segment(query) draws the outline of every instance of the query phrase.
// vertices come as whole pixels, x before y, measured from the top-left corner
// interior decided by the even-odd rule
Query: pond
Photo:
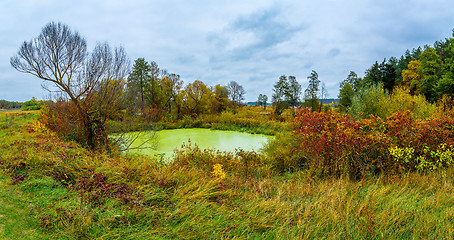
[[[156,132],[157,138],[156,149],[146,148],[142,148],[152,146],[152,143],[146,142],[153,134],[153,132],[148,132],[143,134],[133,143],[132,147],[136,147],[145,142],[141,149],[133,149],[129,152],[137,152],[153,156],[157,154],[164,154],[165,159],[173,155],[175,149],[179,149],[184,144],[188,145],[189,143],[192,145],[196,144],[199,148],[204,149],[210,148],[222,151],[233,151],[238,148],[250,151],[258,151],[273,137],[259,134],[252,134],[240,132],[230,131],[213,130],[207,129],[193,128],[191,129],[181,129],[163,130]]]

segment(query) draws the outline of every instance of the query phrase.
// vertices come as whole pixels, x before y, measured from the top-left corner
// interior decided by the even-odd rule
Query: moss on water
[[[216,149],[222,151],[233,151],[236,149],[240,148],[247,151],[259,151],[272,137],[259,134],[250,134],[242,132],[229,131],[213,130],[207,129],[194,128],[190,129],[182,129],[162,130],[156,132],[157,140],[156,145],[156,149],[151,148],[155,142],[152,141],[148,142],[146,141],[153,137],[153,132],[148,132],[141,135],[134,143],[131,147],[137,147],[141,145],[145,142],[143,149],[131,150],[131,152],[136,152],[153,156],[156,154],[165,154],[166,157],[170,157],[174,152],[174,150],[180,148],[183,144],[190,145],[188,144],[196,145],[202,149]],[[128,134],[132,135],[138,134],[133,132]]]

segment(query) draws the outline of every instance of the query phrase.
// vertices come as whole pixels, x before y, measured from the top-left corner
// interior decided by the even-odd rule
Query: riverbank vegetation
[[[394,65],[392,61],[373,65],[362,79],[352,72],[341,85],[339,106],[325,105],[320,101],[326,93],[314,70],[308,78],[308,87],[304,92],[295,77],[282,75],[273,87],[272,106],[267,108],[268,96],[261,94],[255,106],[243,106],[244,89],[234,80],[227,85],[208,86],[198,80],[184,86],[178,75],[159,69],[157,64],[141,58],[136,60],[129,75],[122,71],[128,64],[122,48],[112,52],[107,44],[98,45],[90,57],[86,54],[85,41],[62,24],[51,23],[44,28],[36,43],[62,36],[77,40],[70,53],[81,52],[67,64],[79,57],[78,65],[69,68],[85,67],[76,80],[69,75],[54,79],[49,68],[35,68],[48,71],[44,80],[55,83],[64,97],[48,103],[39,111],[0,111],[0,196],[6,198],[14,192],[14,198],[1,200],[0,218],[12,219],[0,225],[0,237],[10,238],[103,239],[221,239],[228,238],[251,239],[441,239],[452,238],[454,231],[454,167],[454,119],[452,91],[448,91],[454,55],[454,40],[449,39],[438,45],[443,51],[443,62],[436,59],[437,50],[413,51],[410,59],[403,58]],[[213,149],[201,149],[194,143],[176,149],[173,161],[165,162],[158,158],[122,153],[108,134],[140,130],[183,128],[191,127],[241,131],[277,136],[261,152],[239,150],[224,152]],[[23,60],[25,52],[12,59],[13,66],[22,71],[31,71]],[[427,59],[429,52],[440,71],[434,77]],[[392,67],[404,65],[408,59],[408,65],[398,71]],[[411,62],[412,57],[421,59],[420,63]],[[51,34],[60,31],[66,34],[55,36]],[[38,63],[50,59],[43,57]]]

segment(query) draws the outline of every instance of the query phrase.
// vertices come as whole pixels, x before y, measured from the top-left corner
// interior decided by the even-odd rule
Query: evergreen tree
[[[372,67],[366,70],[366,75],[364,78],[365,86],[375,85],[379,83],[383,83],[383,88],[391,92],[396,82],[397,76],[396,69],[397,63],[397,59],[392,58],[387,62],[385,58],[382,63],[375,62]]]
[[[141,109],[143,110],[144,108],[144,94],[146,90],[146,87],[149,83],[151,79],[151,74],[150,76],[151,69],[150,65],[146,62],[144,58],[138,58],[135,62],[133,66],[133,69],[128,78],[128,86],[129,94],[133,99],[136,95],[137,90],[140,94],[140,98],[139,103]],[[134,100],[132,104],[136,104]]]
[[[421,65],[419,66],[418,71],[422,76],[417,87],[419,93],[423,94],[429,102],[435,102],[437,98],[437,94],[434,88],[437,86],[438,82],[442,77],[442,61],[440,57],[437,53],[433,47],[426,46],[424,51],[420,54],[420,61]]]
[[[149,65],[149,80],[148,84],[144,85],[146,86],[146,95],[149,102],[150,103],[156,107],[160,107],[161,103],[161,93],[160,89],[161,85],[160,80],[161,82],[160,75],[160,70],[157,63],[153,61],[151,61]]]
[[[286,99],[290,107],[294,107],[298,105],[300,101],[300,97],[302,89],[301,85],[297,82],[296,77],[293,76],[289,76],[288,79],[288,86],[286,95]]]
[[[274,108],[274,113],[278,115],[282,114],[283,111],[287,108],[288,108],[288,101],[286,101],[286,97],[288,94],[289,89],[289,85],[286,75],[281,75],[283,76],[280,76],[279,80],[273,87],[272,103]]]
[[[320,80],[318,79],[318,75],[316,71],[312,70],[311,74],[312,75],[308,76],[309,84],[306,90],[305,91],[305,103],[306,107],[309,107],[314,111],[318,110],[320,102],[318,100]]]

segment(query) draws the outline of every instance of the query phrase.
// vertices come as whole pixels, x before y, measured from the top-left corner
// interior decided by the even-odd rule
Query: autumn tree
[[[408,67],[407,69],[402,70],[402,80],[401,85],[408,88],[410,90],[410,94],[416,94],[417,92],[417,87],[420,83],[421,78],[421,74],[418,72],[418,68],[419,68],[421,64],[419,60],[413,60],[409,62]]]
[[[211,108],[212,90],[201,81],[197,80],[192,83],[188,84],[180,93],[180,102],[181,108],[186,115],[196,116],[204,113],[208,113]]]
[[[16,70],[33,75],[51,84],[59,92],[61,97],[68,100],[74,106],[75,120],[83,138],[81,142],[91,149],[107,143],[107,139],[102,120],[98,117],[104,116],[103,107],[110,102],[98,101],[102,105],[92,104],[92,100],[99,97],[103,87],[109,85],[110,80],[120,80],[125,78],[129,71],[129,61],[123,48],[115,48],[113,51],[107,43],[98,43],[90,55],[87,51],[86,40],[76,32],[72,31],[68,26],[61,23],[51,22],[44,27],[39,36],[28,42],[26,40],[21,46],[17,54],[11,58],[10,63]]]
[[[162,74],[165,75],[161,80],[160,88],[161,96],[162,107],[169,112],[167,113],[171,114],[172,112],[172,106],[176,104],[177,95],[181,88],[182,88],[183,82],[180,78],[180,76],[176,74],[172,73],[173,74]]]
[[[228,91],[227,87],[219,85],[218,83],[214,88],[214,91],[212,103],[212,112],[215,113],[220,113],[225,110],[227,109],[229,103],[228,96]]]

